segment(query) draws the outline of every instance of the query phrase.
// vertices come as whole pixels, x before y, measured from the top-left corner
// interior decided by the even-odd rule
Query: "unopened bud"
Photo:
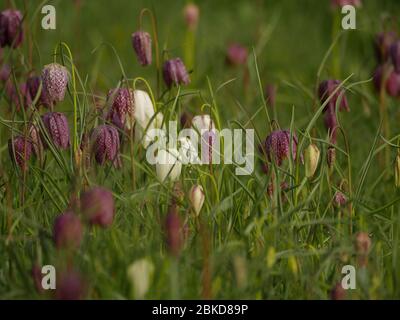
[[[196,214],[198,216],[201,210],[204,203],[205,197],[205,195],[203,189],[201,185],[193,185],[191,189],[189,195],[189,199]]]
[[[305,150],[305,155],[304,153],[305,159],[305,167],[306,177],[309,178],[313,177],[314,174],[318,166],[320,154],[320,152],[318,148],[315,144],[310,144]]]

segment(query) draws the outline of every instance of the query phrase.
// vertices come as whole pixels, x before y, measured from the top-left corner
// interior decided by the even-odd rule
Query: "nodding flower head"
[[[27,80],[26,85],[32,101],[33,102],[36,97],[39,93],[40,85],[42,81],[40,77],[35,75],[31,75]],[[41,105],[48,107],[50,106],[50,102],[49,102],[45,92],[43,89],[43,83],[42,86],[39,97],[38,97],[36,105],[40,106]]]
[[[113,221],[115,212],[114,205],[114,201],[112,193],[107,189],[100,187],[95,187],[81,194],[81,208],[83,216],[85,216],[89,223],[93,225],[98,225],[104,227],[110,226]]]
[[[31,123],[28,128],[29,136],[33,151],[36,156],[40,158],[43,154],[43,145],[38,128],[37,127],[35,124]]]
[[[78,248],[81,242],[83,233],[83,227],[79,217],[71,211],[67,211],[56,218],[54,223],[53,230],[53,237],[56,248],[59,249],[64,248],[69,249]]]
[[[138,31],[132,34],[132,44],[137,56],[139,62],[142,66],[146,66],[151,64],[152,62],[152,53],[151,38],[149,34],[149,33],[142,31]]]
[[[284,159],[289,158],[290,154],[292,154],[292,159],[295,160],[296,158],[296,151],[298,142],[297,137],[295,133],[291,134],[289,130],[275,130],[268,136],[264,143],[264,151],[267,156],[269,161],[274,161],[279,166],[281,165]],[[292,143],[292,152],[290,152],[290,146]]]
[[[394,69],[396,73],[400,73],[400,41],[397,41],[393,43],[390,48],[390,54],[394,68]]]
[[[386,31],[388,32],[384,32],[378,33],[375,37],[374,42],[375,52],[377,59],[379,63],[383,63],[387,61],[389,57],[390,49],[393,43],[395,43],[397,39],[397,36],[395,32],[391,31]]]
[[[42,121],[47,133],[47,138],[51,140],[54,145],[62,149],[67,149],[70,145],[70,134],[69,130],[68,121],[66,117],[63,113],[55,112],[48,112],[42,116]],[[43,135],[43,141],[46,148],[48,145],[47,140],[45,135]]]
[[[173,256],[177,257],[180,253],[182,248],[183,242],[183,232],[182,223],[179,215],[177,211],[177,205],[171,205],[168,212],[165,223],[166,237],[167,244],[169,251]]]
[[[394,70],[390,69],[386,69],[385,66],[378,66],[374,72],[373,77],[373,81],[375,88],[379,93],[383,84],[385,89],[387,94],[392,97],[398,97],[400,94],[400,73],[396,73]],[[385,83],[382,83],[384,76],[385,78]],[[384,70],[389,73],[384,75]]]
[[[20,11],[16,10],[8,9],[0,12],[0,46],[3,47],[10,46],[8,47],[16,48],[22,43],[23,37],[22,15]]]
[[[81,275],[77,272],[73,270],[66,270],[57,274],[55,296],[56,299],[61,300],[78,300],[83,299],[86,293],[86,285],[84,280]]]
[[[183,11],[184,17],[186,24],[190,30],[195,30],[197,27],[198,22],[199,18],[199,8],[196,4],[192,3],[190,3],[185,6]]]
[[[110,161],[114,166],[119,167],[121,162],[119,153],[120,145],[119,135],[117,130],[115,127],[108,125],[101,125],[94,129],[91,137],[92,143],[92,149],[96,160],[98,164],[103,165],[106,161]]]
[[[164,80],[168,88],[169,88],[174,84],[178,86],[179,85],[186,85],[190,83],[190,78],[188,73],[184,64],[180,58],[177,58],[168,60],[164,63],[163,70],[163,74]]]
[[[132,89],[128,88],[117,88],[109,90],[107,97],[107,101],[112,102],[109,112],[108,111],[107,119],[120,129],[124,129],[126,126],[128,129],[133,126],[134,116],[134,93]]]
[[[47,98],[49,103],[53,105],[64,100],[69,78],[67,69],[63,66],[57,63],[53,63],[45,66],[42,71],[42,75],[43,91]]]
[[[229,44],[226,55],[226,60],[227,64],[234,66],[241,65],[243,65],[247,63],[248,55],[248,49],[245,47],[237,43],[234,43],[230,45]]]
[[[27,169],[27,163],[29,160],[31,156],[32,152],[32,145],[30,141],[26,138],[23,136],[17,136],[12,139],[9,139],[8,143],[9,153],[11,158],[20,168],[24,170]]]
[[[340,98],[339,110],[341,111],[346,110],[344,111],[349,111],[348,101],[345,95],[345,92],[343,88],[339,88],[329,101],[325,107],[323,111],[327,111],[328,109],[335,110],[336,104]],[[321,104],[325,103],[325,102],[333,93],[340,84],[341,82],[338,80],[333,80],[329,79],[331,80],[326,80],[320,83],[319,88],[319,96]]]
[[[333,202],[336,207],[344,207],[347,202],[347,198],[341,191],[337,191],[334,195],[334,200]]]

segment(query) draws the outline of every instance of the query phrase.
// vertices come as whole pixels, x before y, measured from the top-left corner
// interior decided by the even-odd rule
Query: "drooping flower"
[[[36,97],[39,93],[40,86],[41,82],[42,82],[40,77],[39,76],[31,75],[27,80],[26,85],[32,101],[33,102]],[[37,102],[37,106],[38,106],[42,105],[46,107],[50,107],[51,104],[48,99],[44,90],[43,89],[43,83],[42,86]]]
[[[44,93],[49,104],[53,106],[57,103],[63,101],[64,99],[68,84],[69,78],[67,69],[63,66],[57,63],[52,63],[45,66],[44,67],[41,74],[42,80],[43,89]]]
[[[83,299],[86,293],[86,286],[85,282],[80,273],[74,270],[68,270],[57,273],[56,288],[55,294],[55,298],[59,300],[78,300]]]
[[[83,233],[83,227],[81,223],[80,219],[76,214],[71,211],[67,211],[56,218],[54,223],[53,230],[53,237],[55,245],[58,249],[66,248],[73,249],[79,247],[82,239]]]
[[[119,134],[116,128],[112,126],[108,125],[101,125],[95,128],[91,136],[92,149],[96,160],[98,164],[103,165],[106,161],[110,161],[114,166],[118,167],[121,165],[120,154],[119,156],[120,143]]]
[[[134,90],[134,100],[135,104],[134,113],[134,118],[138,125],[140,125],[142,129],[146,129],[147,125],[148,126],[151,119],[154,115],[155,113],[153,104],[151,99],[147,92],[142,90]]]
[[[383,63],[387,61],[389,57],[390,49],[393,43],[397,40],[397,36],[395,32],[391,31],[386,31],[388,32],[384,32],[378,33],[375,37],[374,44],[375,48],[375,52],[379,63]]]
[[[28,128],[30,143],[31,141],[33,151],[36,156],[36,157],[41,158],[43,154],[44,147],[43,146],[42,139],[41,139],[39,131],[36,125],[32,123],[31,123]]]
[[[173,256],[178,257],[181,251],[183,244],[183,232],[182,223],[179,214],[178,214],[176,205],[172,205],[167,215],[165,223],[166,234],[166,238],[167,244],[169,251]]]
[[[201,185],[193,185],[189,193],[189,199],[195,213],[198,216],[201,210],[204,203],[205,197],[204,191]]]
[[[11,158],[21,169],[26,170],[27,168],[27,164],[31,156],[32,152],[32,145],[30,141],[26,138],[23,136],[17,136],[12,139],[9,139],[8,144],[9,153]]]
[[[152,53],[151,38],[149,34],[149,33],[142,31],[138,31],[132,34],[132,44],[137,56],[139,62],[142,66],[146,66],[151,64],[152,62]]]
[[[23,37],[22,15],[20,11],[16,10],[8,9],[0,12],[0,46],[3,47],[10,46],[8,47],[16,48],[22,43]]]
[[[154,265],[150,260],[146,258],[142,258],[142,259],[134,261],[128,268],[127,274],[132,286],[132,292],[133,298],[138,299],[144,299],[146,294],[147,293],[151,283],[151,279],[154,271]]]
[[[347,201],[347,197],[340,191],[336,191],[335,195],[334,193],[333,204],[337,207],[342,207],[346,205]]]
[[[226,62],[230,65],[234,66],[243,65],[247,63],[248,55],[248,49],[245,47],[237,43],[234,43],[229,45],[227,50],[226,57]]]
[[[156,173],[160,182],[164,182],[167,178],[172,181],[178,180],[181,173],[182,164],[179,160],[180,154],[176,149],[172,148],[167,150],[163,149],[158,150],[156,168]]]
[[[109,90],[107,97],[107,101],[111,101],[111,106],[107,116],[107,119],[113,123],[116,126],[121,129],[125,128],[130,129],[133,127],[134,120],[133,119],[135,103],[134,105],[134,97],[133,90],[129,88],[116,88]]]
[[[315,173],[318,166],[320,154],[320,152],[318,148],[315,144],[310,144],[305,150],[304,154],[305,162],[305,169],[306,177],[309,178],[313,177]]]
[[[384,73],[383,75],[384,70],[388,70],[385,72],[389,72],[389,75],[385,75],[386,79],[384,86],[385,89],[387,94],[392,97],[398,97],[400,94],[400,74],[395,72],[394,70],[387,69],[383,66],[378,66],[375,71],[373,77],[373,81],[375,88],[378,92],[380,92],[384,75]]]
[[[206,131],[215,129],[215,125],[213,121],[210,116],[211,115],[205,114],[203,115],[198,115],[192,118],[192,125],[201,135],[202,131],[202,130]]]
[[[274,161],[279,166],[281,165],[284,159],[289,158],[290,154],[291,154],[293,160],[295,160],[297,156],[296,151],[298,142],[297,137],[295,133],[291,134],[289,130],[275,130],[269,135],[265,141],[264,146],[265,150],[264,150],[267,156],[269,161]],[[292,145],[292,152],[290,152],[290,145]]]
[[[184,64],[180,58],[174,58],[176,59],[172,59],[165,61],[163,68],[163,75],[165,83],[166,84],[169,89],[173,84],[177,86],[180,85],[186,85],[190,83],[190,78],[188,73]]]
[[[346,111],[350,111],[349,107],[345,92],[343,88],[339,88],[329,101],[325,107],[323,111],[325,112],[329,109],[334,110],[339,98],[341,99],[339,102],[339,110],[341,111],[345,110]],[[318,93],[319,91],[319,96],[321,104],[324,104],[326,100],[330,97],[340,84],[341,83],[339,80],[335,80],[329,79],[330,80],[325,80],[320,83]]]
[[[188,3],[184,8],[183,13],[184,13],[184,17],[186,24],[190,30],[194,30],[197,28],[199,17],[199,8],[196,4],[192,3]]]
[[[115,212],[113,195],[109,190],[102,187],[95,187],[81,194],[81,210],[84,217],[88,220],[90,224],[95,225],[99,225],[103,227],[106,227],[111,225],[113,221]]]
[[[41,117],[46,131],[47,135],[42,134],[43,138],[43,142],[46,148],[48,146],[47,137],[52,141],[54,145],[62,149],[67,149],[70,145],[70,134],[67,117],[63,113],[57,112],[48,112]]]

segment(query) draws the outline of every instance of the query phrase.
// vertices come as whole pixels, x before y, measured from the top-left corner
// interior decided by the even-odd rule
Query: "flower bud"
[[[13,48],[17,48],[21,43],[23,39],[23,35],[22,16],[21,12],[17,10],[8,9],[0,12],[0,46],[3,47],[8,46]]]
[[[377,56],[378,62],[383,63],[387,61],[389,57],[390,49],[391,45],[397,40],[397,36],[395,32],[391,31],[387,31],[389,32],[382,32],[376,35],[374,43],[376,56]]]
[[[103,227],[109,226],[112,224],[115,212],[114,205],[114,201],[112,193],[108,190],[104,188],[100,187],[95,187],[81,194],[81,210],[84,217],[88,220],[90,224],[95,225],[99,225]]]
[[[67,270],[57,274],[56,289],[55,294],[55,298],[59,300],[79,300],[84,298],[86,290],[86,286],[82,277],[80,274],[73,270]]]
[[[394,68],[394,69],[396,73],[400,73],[400,41],[397,41],[393,43],[390,48],[390,54]]]
[[[203,189],[201,185],[193,185],[189,193],[189,199],[196,214],[198,216],[201,210],[204,203],[205,197],[205,195]]]
[[[395,185],[396,187],[400,187],[400,154],[397,154],[395,161],[394,171],[395,173]]]
[[[336,157],[336,149],[333,147],[329,147],[327,150],[327,160],[328,168],[331,169],[332,169],[335,163]]]
[[[192,126],[201,134],[203,129],[204,130],[206,131],[215,129],[215,125],[213,121],[210,116],[211,115],[205,114],[203,115],[198,115],[192,118]]]
[[[83,232],[83,228],[81,223],[80,218],[71,211],[67,211],[56,218],[54,223],[53,232],[53,238],[55,245],[57,249],[68,248],[74,249],[79,247],[82,239]]]
[[[176,257],[180,254],[183,244],[182,224],[180,218],[178,214],[176,205],[172,205],[167,215],[165,224],[167,245],[169,250],[172,255]]]
[[[183,11],[186,24],[190,30],[194,30],[197,28],[199,17],[199,8],[196,4],[192,3],[188,3],[184,8],[184,11]]]
[[[297,159],[296,158],[296,151],[298,142],[297,137],[294,132],[291,138],[291,132],[287,130],[275,130],[268,136],[264,143],[265,152],[267,156],[269,161],[275,161],[278,166],[281,166],[283,160],[287,158],[291,155],[293,160]],[[290,152],[290,145],[292,145],[292,152]]]
[[[319,158],[320,156],[320,152],[318,148],[315,144],[310,144],[305,150],[305,155],[304,153],[305,161],[305,169],[306,177],[309,178],[313,177],[315,173],[318,166]]]
[[[108,125],[101,125],[95,128],[91,136],[92,144],[92,148],[97,164],[103,165],[106,161],[110,161],[114,166],[118,167],[121,165],[121,161],[119,153],[120,145],[120,141],[118,132],[116,128],[112,126]]]
[[[177,58],[168,60],[164,63],[163,70],[163,75],[165,83],[169,89],[174,83],[176,86],[181,85],[186,85],[190,83],[190,78],[185,66],[180,58]]]
[[[182,164],[179,160],[179,152],[175,149],[170,149],[166,150],[162,149],[158,150],[156,168],[156,173],[160,182],[164,182],[168,177],[172,181],[178,180],[181,173]]]
[[[27,168],[27,163],[29,160],[31,156],[32,150],[32,145],[30,141],[23,136],[16,136],[13,140],[9,138],[8,145],[9,153],[11,158],[21,169],[26,170]]]
[[[130,129],[133,125],[134,103],[134,97],[133,90],[129,88],[118,88],[109,90],[107,97],[107,101],[112,101],[111,107],[106,118],[110,121],[117,127],[121,129],[125,128]]]
[[[48,112],[42,116],[42,121],[48,137],[53,143],[56,146],[62,149],[67,149],[70,145],[70,134],[69,130],[68,121],[66,117],[63,113],[55,112]],[[46,137],[43,137],[43,141],[46,147],[48,146]]]
[[[137,260],[130,265],[127,272],[129,281],[131,282],[132,289],[132,294],[135,299],[144,299],[146,294],[147,293],[151,283],[151,279],[154,271],[154,266],[151,261],[146,258],[141,258],[143,259]]]
[[[234,43],[230,45],[229,44],[226,55],[226,63],[233,66],[244,65],[247,63],[248,55],[248,49],[237,43]]]
[[[341,207],[345,206],[347,202],[347,198],[342,192],[338,191],[335,192],[333,202],[336,207]]]
[[[137,56],[139,62],[142,66],[146,66],[151,64],[152,62],[152,55],[151,38],[149,34],[149,33],[142,31],[138,31],[132,34],[132,44]]]
[[[52,63],[45,66],[42,71],[42,80],[43,88],[42,90],[47,99],[49,104],[54,105],[59,102],[63,101],[65,96],[69,79],[68,73],[67,69],[63,66],[56,63]]]
[[[140,125],[141,129],[145,130],[149,124],[150,120],[151,120],[155,113],[153,104],[151,99],[147,92],[142,90],[134,90],[134,105],[135,103],[134,112],[134,118],[138,125]]]
[[[28,128],[30,143],[31,141],[33,151],[37,158],[38,157],[40,159],[42,158],[44,150],[43,144],[42,142],[38,128],[33,124],[31,123]]]

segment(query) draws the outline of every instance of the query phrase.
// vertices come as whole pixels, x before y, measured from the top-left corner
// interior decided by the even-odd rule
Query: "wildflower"
[[[275,130],[268,136],[264,143],[265,152],[267,156],[269,161],[275,161],[278,166],[282,165],[283,160],[289,157],[290,153],[291,153],[293,161],[297,158],[296,151],[298,142],[297,137],[295,133],[291,136],[290,131],[286,130]],[[290,150],[290,145],[292,145],[292,153]]]
[[[149,33],[142,31],[138,31],[132,34],[132,44],[137,56],[139,63],[143,66],[150,65],[152,62],[152,55],[151,38],[149,34]]]
[[[30,95],[31,100],[34,101],[34,100],[39,93],[39,90],[41,82],[42,82],[40,77],[39,76],[31,75],[27,80],[26,84],[27,86],[28,91]],[[43,84],[42,86],[39,97],[38,96],[37,104],[38,106],[42,105],[46,107],[50,107],[51,103],[49,102],[45,92],[43,89]]]
[[[12,139],[9,139],[8,144],[9,153],[11,158],[21,169],[26,170],[27,168],[27,163],[29,160],[31,156],[32,150],[32,145],[30,141],[23,136],[17,136]]]
[[[380,92],[382,84],[384,87],[387,94],[392,97],[396,97],[400,95],[400,74],[396,73],[394,70],[386,69],[382,66],[378,66],[374,72],[373,78],[373,82],[376,90]],[[383,84],[382,80],[385,75],[385,81],[387,81]],[[384,71],[388,72],[390,74],[384,74]]]
[[[103,165],[106,161],[110,161],[114,166],[118,167],[121,165],[121,161],[119,153],[120,145],[120,141],[118,132],[116,128],[112,126],[108,125],[101,125],[95,128],[91,136],[93,153],[95,154],[95,158],[98,164]]]
[[[193,185],[189,193],[189,199],[191,203],[195,213],[198,216],[203,206],[205,198],[205,195],[203,189],[201,185]]]
[[[336,207],[343,207],[347,202],[347,198],[342,192],[338,191],[335,192],[333,202]]]
[[[114,201],[112,193],[108,190],[104,188],[100,187],[95,187],[81,194],[81,208],[82,214],[86,217],[90,224],[95,225],[99,225],[103,227],[109,226],[112,224],[115,212],[114,205]]]
[[[65,96],[66,91],[69,79],[68,73],[67,69],[63,66],[56,63],[52,63],[45,66],[44,67],[41,75],[42,79],[43,91],[49,104],[53,106],[57,103],[63,101]]]
[[[4,83],[7,83],[10,78],[11,74],[11,67],[7,64],[3,64],[0,69],[0,81]]]
[[[339,103],[339,110],[341,111],[346,110],[344,111],[349,111],[348,101],[347,100],[344,89],[340,87],[336,92],[331,98],[328,103],[323,110],[325,112],[329,109],[334,110],[339,98],[340,99]],[[320,83],[318,93],[319,91],[319,97],[322,105],[324,104],[329,97],[330,97],[340,84],[340,80],[333,80],[329,79],[331,80],[326,80]]]
[[[134,102],[134,97],[133,90],[129,88],[117,88],[109,90],[107,97],[107,101],[111,100],[112,104],[108,114],[107,119],[111,121],[114,125],[121,129],[126,128],[130,130],[133,126]]]
[[[164,182],[168,177],[172,181],[178,180],[181,172],[182,164],[179,160],[179,152],[175,149],[172,148],[167,150],[163,149],[158,150],[156,167],[156,171],[158,178],[160,182]]]
[[[360,7],[361,5],[361,0],[331,0],[331,4],[333,8],[341,7],[347,5],[351,5],[356,7]]]
[[[79,273],[73,270],[67,270],[57,274],[56,289],[55,294],[55,298],[59,300],[79,300],[84,298],[86,290],[86,286],[82,277]]]
[[[389,32],[384,32],[378,33],[375,37],[374,46],[375,44],[375,50],[378,61],[378,62],[383,63],[387,61],[389,57],[390,49],[393,43],[397,40],[397,36],[395,32],[391,31],[387,31]]]
[[[331,300],[344,300],[346,297],[346,291],[342,286],[340,282],[338,282],[333,288],[330,293],[330,296]]]
[[[199,17],[199,8],[196,4],[192,3],[190,3],[185,6],[183,11],[186,24],[190,30],[194,30],[197,28]]]
[[[206,131],[210,130],[215,129],[215,126],[213,121],[210,116],[211,115],[205,114],[203,115],[199,115],[192,118],[192,126],[200,133],[202,133],[202,130]]]
[[[55,112],[48,112],[42,116],[42,121],[46,130],[48,137],[53,143],[56,146],[62,149],[67,149],[70,145],[70,134],[69,130],[68,121],[66,117],[63,113]],[[47,146],[47,140],[45,136],[44,138],[45,146]]]
[[[36,156],[36,157],[41,158],[43,154],[43,149],[44,149],[43,145],[38,128],[37,127],[37,126],[32,123],[31,123],[28,128],[30,143],[31,141],[33,151]]]
[[[395,72],[398,73],[400,73],[400,41],[397,41],[393,43],[390,48],[390,53],[391,57]]]
[[[247,63],[248,55],[248,49],[237,43],[232,43],[234,44],[229,45],[227,50],[226,57],[226,62],[230,65],[234,66],[243,65]]]
[[[327,162],[328,166],[330,169],[333,168],[336,158],[336,149],[333,147],[329,147],[327,150]]]
[[[318,148],[315,144],[310,144],[305,150],[304,159],[305,157],[305,168],[306,176],[307,178],[311,178],[314,174],[318,166],[319,159],[320,155],[320,152]]]
[[[20,11],[16,10],[8,9],[0,12],[0,47],[4,47],[8,46],[13,48],[17,48],[22,42],[23,38],[22,15]]]
[[[144,299],[145,296],[150,286],[151,280],[154,270],[154,265],[150,260],[146,258],[142,258],[142,259],[134,261],[128,268],[127,274],[129,279],[131,283],[133,296],[136,299]]]
[[[355,239],[355,248],[358,259],[358,262],[359,266],[364,267],[367,265],[368,261],[368,255],[370,251],[371,245],[372,243],[368,233],[364,232],[358,232]]]
[[[165,224],[166,234],[167,245],[170,252],[173,256],[178,257],[182,248],[183,244],[182,225],[181,220],[178,214],[176,205],[173,205],[170,209],[167,215]]]
[[[146,129],[155,113],[153,104],[151,99],[147,92],[142,90],[134,90],[134,118],[136,122],[140,125],[142,129]]]
[[[83,228],[80,220],[78,216],[71,211],[68,211],[57,217],[54,223],[53,232],[53,237],[55,245],[58,249],[63,248],[78,248],[81,242],[83,233]]]
[[[169,89],[174,83],[176,86],[181,85],[186,85],[190,83],[190,78],[185,66],[180,58],[177,58],[168,60],[164,63],[163,70],[163,75],[165,83]]]
[[[190,112],[186,111],[184,111],[181,115],[180,120],[180,124],[182,128],[190,128],[192,122],[193,116]]]

